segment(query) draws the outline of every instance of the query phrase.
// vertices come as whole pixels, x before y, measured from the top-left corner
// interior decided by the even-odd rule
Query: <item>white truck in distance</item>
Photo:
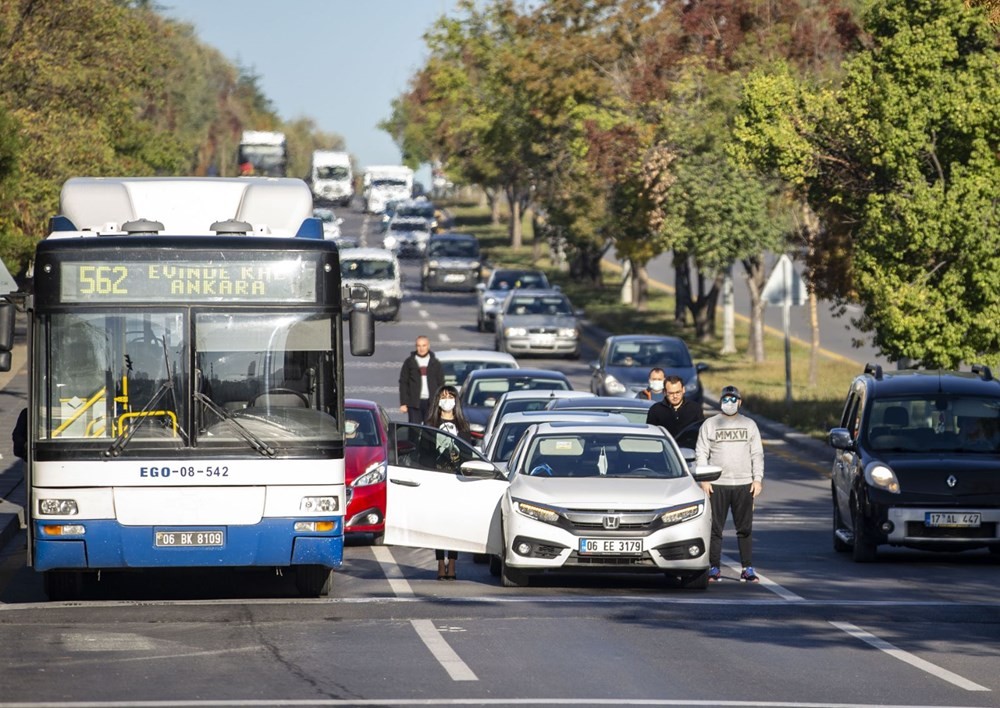
[[[347,152],[323,149],[313,151],[311,165],[310,184],[316,203],[333,204],[343,207],[349,207],[353,197],[353,176],[350,157]]]
[[[409,199],[412,195],[414,172],[410,167],[398,165],[368,167],[364,174],[363,181],[364,190],[363,194],[365,211],[371,213],[382,213],[385,209],[388,202],[394,200]]]
[[[242,133],[237,159],[241,176],[286,177],[288,159],[286,141],[286,137],[282,132],[247,130]]]

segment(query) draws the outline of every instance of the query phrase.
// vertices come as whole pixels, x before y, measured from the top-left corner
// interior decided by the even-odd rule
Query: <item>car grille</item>
[[[609,510],[595,511],[591,510],[583,511],[570,510],[563,515],[567,522],[566,527],[572,530],[587,532],[596,530],[605,531],[609,530],[634,532],[639,531],[647,532],[653,529],[657,517],[656,513],[645,511],[633,511]],[[606,517],[617,517],[619,521],[617,527],[610,529],[604,525]]]
[[[640,556],[598,555],[587,554],[582,555],[573,550],[563,567],[572,566],[594,566],[634,568],[657,568],[648,552]]]
[[[559,328],[555,327],[545,326],[538,327],[528,327],[528,334],[539,334],[556,335]]]
[[[979,528],[929,528],[919,521],[906,523],[906,537],[910,539],[934,539],[951,540],[974,539],[993,539],[997,537],[997,524],[993,522],[983,522]]]

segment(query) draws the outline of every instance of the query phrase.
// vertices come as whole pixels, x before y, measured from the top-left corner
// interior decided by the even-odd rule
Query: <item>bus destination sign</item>
[[[230,260],[212,262],[139,260],[114,263],[100,263],[77,261],[63,261],[60,265],[60,293],[62,302],[131,302],[142,301],[165,302],[314,302],[317,295],[316,263],[297,258],[286,258],[279,260],[236,261]]]

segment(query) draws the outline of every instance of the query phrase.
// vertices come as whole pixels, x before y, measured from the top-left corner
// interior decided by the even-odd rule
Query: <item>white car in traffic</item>
[[[717,480],[722,471],[719,466],[702,466],[692,471],[675,442],[659,427],[635,424],[544,423],[529,427],[512,453],[506,475],[467,444],[439,430],[405,424],[395,424],[396,445],[391,445],[388,469],[386,543],[404,546],[450,549],[495,556],[491,568],[506,587],[528,585],[533,575],[556,571],[595,572],[659,572],[681,587],[707,588],[711,512],[708,499],[697,482]]]

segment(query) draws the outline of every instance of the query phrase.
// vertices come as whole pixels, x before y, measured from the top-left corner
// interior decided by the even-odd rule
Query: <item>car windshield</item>
[[[508,391],[521,390],[569,390],[570,387],[566,381],[559,379],[526,376],[513,378],[483,378],[473,381],[467,388],[463,388],[464,405],[478,407],[494,407],[501,396]]]
[[[491,277],[488,289],[493,290],[506,290],[516,288],[548,288],[549,284],[543,273],[534,271],[495,271]]]
[[[880,399],[873,402],[868,418],[866,432],[872,450],[914,452],[979,452],[994,453],[1000,450],[1000,398],[962,397],[934,395],[916,398]]]
[[[668,479],[685,477],[686,473],[683,461],[678,459],[665,439],[654,437],[602,432],[540,435],[531,442],[521,473],[541,477],[576,477],[657,478]]]
[[[395,268],[393,262],[385,260],[347,259],[341,259],[341,276],[345,279],[391,279],[395,277]]]
[[[427,232],[430,228],[426,222],[418,221],[403,221],[397,222],[395,221],[390,224],[390,230],[400,232],[409,232],[418,231]]]
[[[359,408],[345,408],[345,439],[347,447],[375,447],[380,445],[374,414],[371,410]]]
[[[339,165],[333,166],[324,166],[316,168],[316,178],[323,180],[344,180],[349,179],[350,175],[349,169],[345,166]]]
[[[440,241],[432,241],[429,246],[428,255],[432,257],[459,258],[479,258],[479,246],[477,242],[472,240],[442,240]]]
[[[568,315],[573,314],[568,301],[564,296],[554,295],[550,296],[518,296],[512,297],[507,310],[507,314],[520,315]]]
[[[609,365],[616,366],[651,368],[683,368],[692,366],[689,353],[684,345],[668,342],[622,342],[613,346],[609,354]]]
[[[448,361],[442,360],[441,363],[444,375],[445,385],[462,386],[469,373],[476,370],[507,368],[512,368],[508,363],[496,361]]]
[[[399,206],[396,213],[401,216],[412,216],[430,219],[434,218],[434,205],[429,203],[428,204]]]
[[[535,421],[527,421],[523,422],[515,422],[504,424],[501,429],[497,432],[498,439],[492,454],[491,461],[498,462],[505,462],[509,460],[513,451],[526,429],[531,425],[535,424]]]

